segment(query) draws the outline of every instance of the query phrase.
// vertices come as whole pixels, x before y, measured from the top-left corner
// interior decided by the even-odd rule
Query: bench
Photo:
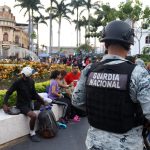
[[[0,145],[4,144],[11,141],[24,136],[29,134],[29,118],[22,114],[16,115],[9,115],[5,113],[4,113],[2,109],[0,109]],[[59,105],[54,104],[52,108],[52,110],[56,118],[57,121],[62,115],[62,106],[57,106]],[[34,111],[38,114],[40,112],[38,111]]]

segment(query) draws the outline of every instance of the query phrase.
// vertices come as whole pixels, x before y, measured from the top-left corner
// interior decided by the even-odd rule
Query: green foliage
[[[43,92],[45,92],[46,88],[46,86],[47,86],[51,83],[48,81],[45,82],[37,83],[35,85],[36,90],[38,93]],[[10,96],[9,101],[9,106],[11,106],[15,105],[16,101],[16,92],[15,92]],[[3,100],[7,90],[0,90],[0,108],[1,108],[3,104]]]
[[[78,47],[77,51],[81,51],[79,50],[83,51],[88,52],[92,51],[93,48],[89,45],[88,44],[84,44],[82,45],[79,47]]]
[[[139,56],[141,57],[140,58],[145,62],[150,62],[150,55],[143,54]]]
[[[120,3],[118,14],[118,15],[121,20],[125,20],[129,18],[134,22],[137,21],[142,18],[142,4],[137,0],[136,1],[134,4],[133,1],[131,1]]]
[[[150,54],[150,47],[144,47],[142,53],[145,54]]]
[[[6,92],[6,90],[1,90],[0,93],[0,109],[2,107],[4,96]]]
[[[44,81],[46,82],[42,82],[42,86],[46,87],[47,86],[50,84],[50,81]]]
[[[37,36],[34,30],[32,34],[31,33],[31,38],[34,39],[38,38],[37,37]]]
[[[143,14],[143,19],[147,20],[145,21],[147,25],[148,23],[149,26],[150,27],[149,23],[150,25],[150,7],[148,6],[144,9]]]

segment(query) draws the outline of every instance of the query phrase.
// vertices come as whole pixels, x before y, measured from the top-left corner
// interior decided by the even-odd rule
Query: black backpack
[[[56,136],[56,135],[58,131],[58,126],[54,115],[51,109],[45,109],[41,111],[38,116],[39,126],[39,133],[42,137],[47,138],[51,138],[55,136]]]

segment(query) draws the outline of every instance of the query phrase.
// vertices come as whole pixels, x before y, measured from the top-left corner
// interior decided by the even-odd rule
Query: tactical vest
[[[88,77],[86,83],[86,88],[87,98],[86,96],[87,104],[86,102],[87,108],[88,120],[91,126],[103,130],[110,132],[119,133],[124,133],[135,127],[143,124],[143,113],[141,107],[139,103],[134,103],[131,99],[129,92],[130,88],[130,82],[131,74],[133,70],[135,67],[135,65],[129,62],[124,61],[123,63],[117,64],[108,65],[104,63],[106,63],[115,60],[105,60],[105,61],[92,65],[92,66],[88,74]]]

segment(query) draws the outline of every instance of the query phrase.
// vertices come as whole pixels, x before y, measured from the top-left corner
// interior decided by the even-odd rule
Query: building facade
[[[134,54],[132,55],[137,54],[142,54],[144,46],[145,47],[150,47],[150,30],[148,29],[141,29],[143,30],[139,29],[135,31],[134,46],[132,46],[131,50],[131,54]]]
[[[11,13],[11,9],[8,6],[4,5],[5,6],[0,6],[0,56],[3,58],[5,58],[13,54],[14,55],[18,55],[14,53],[9,53],[9,50],[13,48],[14,47],[19,47],[28,49],[29,45],[29,39],[27,31],[27,25],[23,24],[17,24],[15,18],[15,16]]]

